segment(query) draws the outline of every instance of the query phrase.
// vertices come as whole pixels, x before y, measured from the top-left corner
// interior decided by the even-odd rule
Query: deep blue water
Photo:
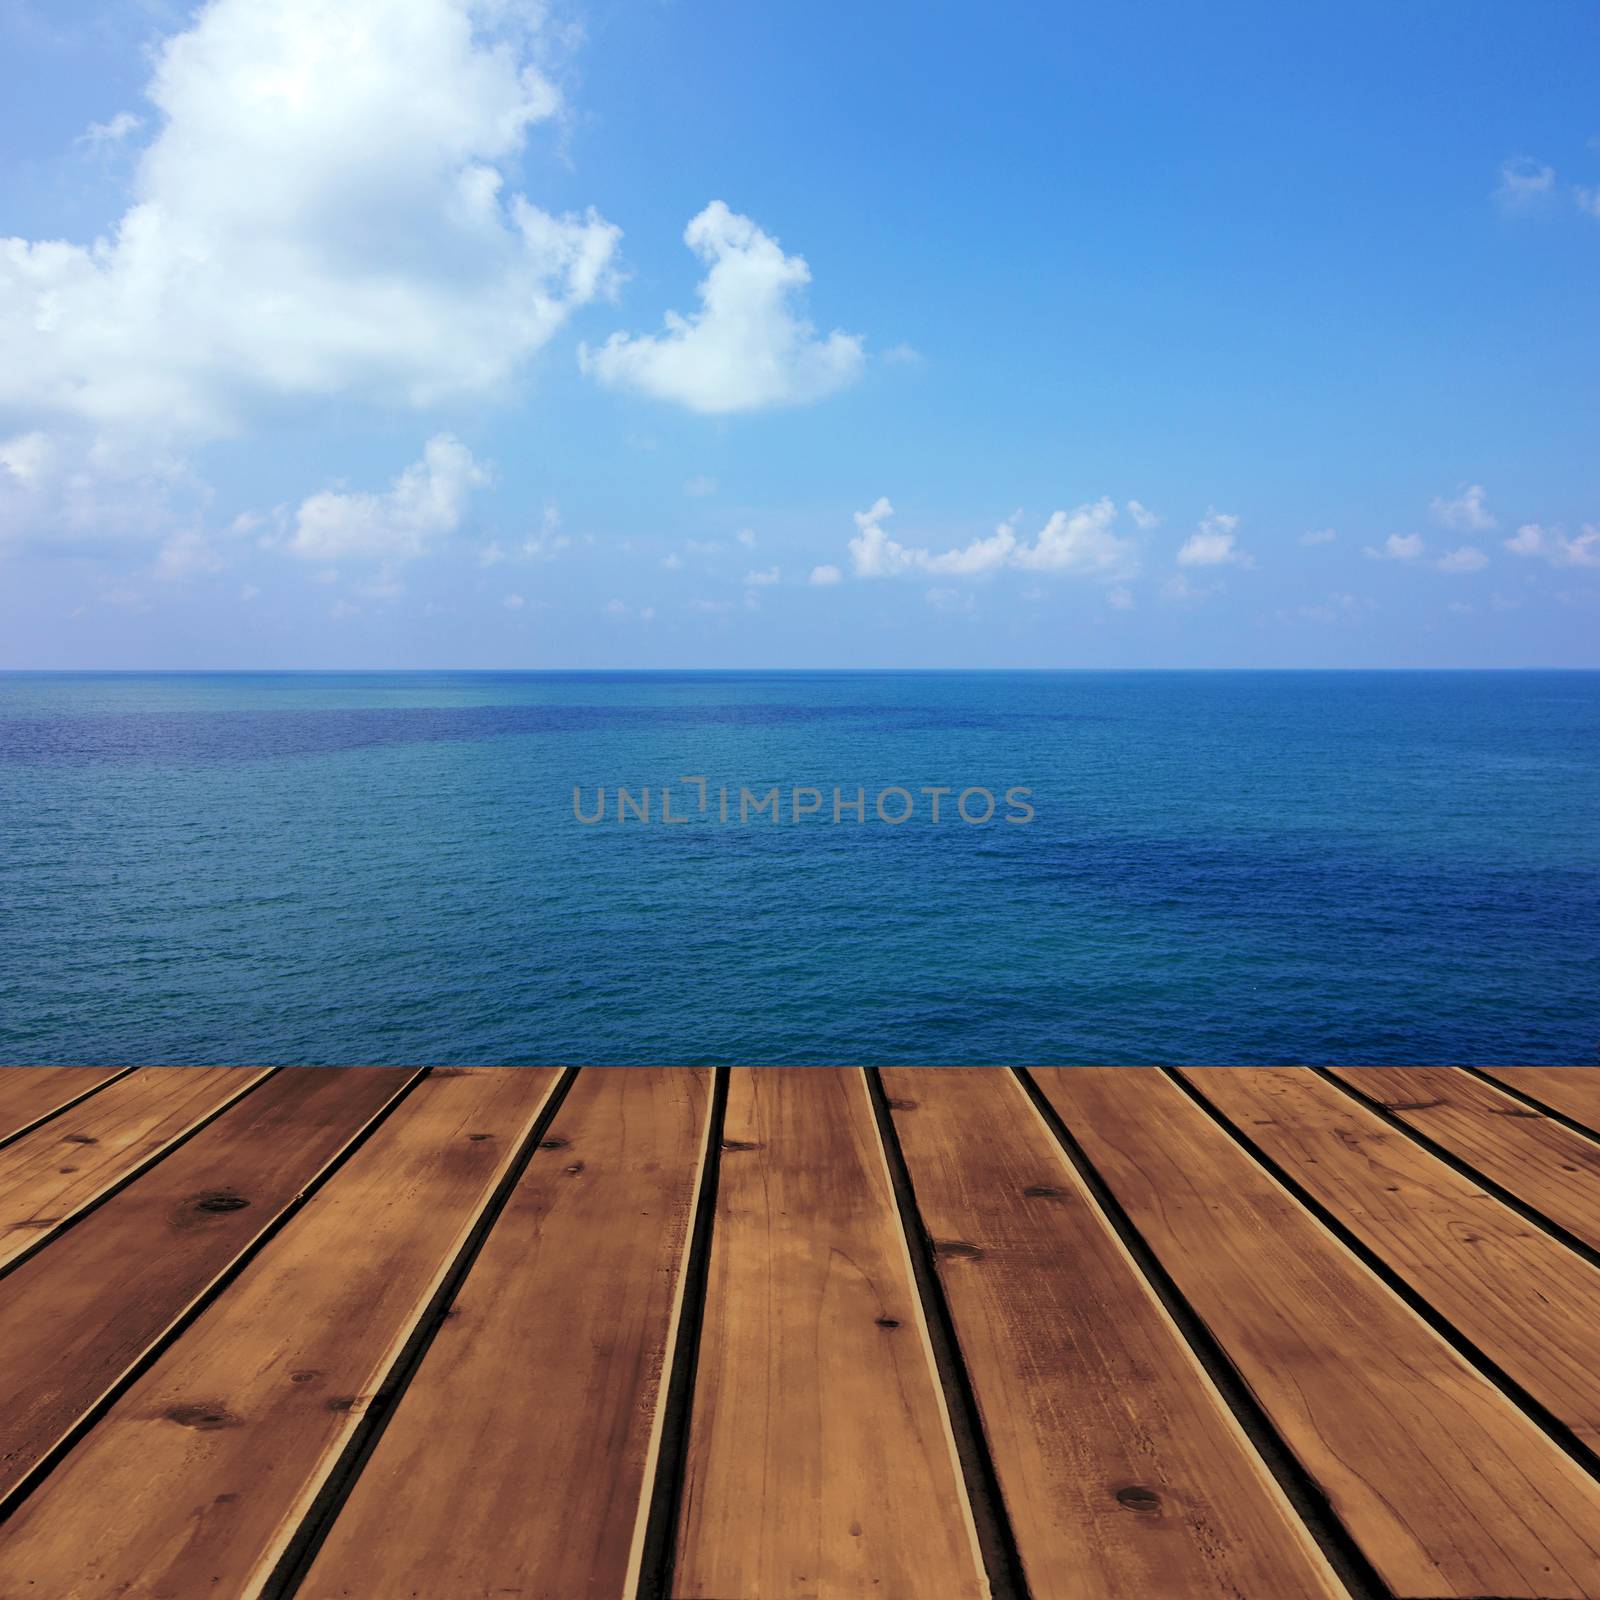
[[[452,674],[375,675],[0,675],[0,1063],[28,1062],[1589,1062],[1600,1047],[1600,673]],[[930,820],[921,785],[1032,789],[1033,821],[976,825]],[[783,787],[784,820],[738,822],[739,788]],[[872,799],[890,784],[911,790],[918,813],[897,827],[876,819]],[[615,822],[615,785],[651,790],[652,822]],[[832,822],[833,786],[867,792],[867,822]],[[789,820],[791,785],[822,790],[820,815]],[[574,783],[590,811],[606,785],[607,820],[584,827],[571,814]],[[681,774],[706,775],[709,807],[701,814]],[[660,824],[661,785],[690,823]],[[730,786],[730,825],[719,824],[717,786]]]

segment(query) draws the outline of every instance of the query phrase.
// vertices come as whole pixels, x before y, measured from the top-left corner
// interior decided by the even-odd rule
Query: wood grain
[[[1227,1353],[1285,1442],[1325,1492],[1333,1509],[1394,1593],[1405,1598],[1509,1596],[1521,1600],[1596,1600],[1600,1595],[1600,1486],[1374,1276],[1171,1081],[1147,1070],[1043,1069],[1034,1076],[1185,1297]]]
[[[44,1117],[115,1078],[124,1069],[76,1067],[0,1067],[0,1140],[7,1139]]]
[[[253,1600],[272,1570],[558,1080],[554,1069],[447,1069],[424,1080],[231,1286],[127,1392],[14,1515],[0,1544],[0,1598],[183,1600],[203,1595]]]
[[[1600,1249],[1600,1141],[1590,1139],[1477,1078],[1453,1068],[1335,1068],[1332,1074],[1382,1105],[1398,1120],[1418,1131],[1596,1251]]]
[[[1328,1597],[1346,1593],[1012,1073],[990,1069],[896,1069],[882,1072],[922,1220],[935,1242],[936,1262],[1034,1600],[1118,1600],[1130,1594],[1223,1600],[1239,1596]]]
[[[1491,1078],[1558,1111],[1600,1137],[1600,1067],[1533,1068],[1516,1067],[1481,1069]]]
[[[1301,1069],[1208,1069],[1184,1074],[1251,1142],[1293,1174],[1299,1183],[1456,1329],[1593,1447],[1600,1446],[1600,1366],[1595,1357],[1600,1323],[1600,1273],[1552,1236],[1529,1222],[1332,1085]]]
[[[29,1250],[112,1187],[260,1081],[271,1068],[144,1068],[121,1078],[0,1150],[0,1267]]]
[[[655,1468],[663,1385],[676,1331],[683,1271],[709,1126],[711,1073],[695,1069],[590,1068],[581,1073],[502,1215],[299,1592],[300,1599],[519,1596],[527,1600],[615,1600],[636,1593],[643,1516]]]
[[[411,1070],[289,1068],[273,1077],[8,1277],[0,1294],[0,1496],[6,1495],[98,1403],[414,1075]]]
[[[736,1069],[731,1082],[672,1594],[679,1600],[931,1600],[977,1600],[988,1591],[875,1118],[861,1072],[828,1068]]]

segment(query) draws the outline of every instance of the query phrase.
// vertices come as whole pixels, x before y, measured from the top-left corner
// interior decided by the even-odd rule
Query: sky
[[[1600,12],[1586,0],[1478,3],[932,5],[646,0],[546,6],[530,0],[0,0],[0,669],[1600,667]]]

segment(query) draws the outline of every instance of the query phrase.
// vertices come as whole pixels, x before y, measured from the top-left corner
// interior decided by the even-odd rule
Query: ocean
[[[1600,1060],[1600,673],[1123,672],[444,673],[0,676],[0,1063],[1570,1063]]]

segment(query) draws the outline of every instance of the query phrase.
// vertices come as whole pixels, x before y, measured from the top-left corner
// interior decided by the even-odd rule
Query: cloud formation
[[[490,476],[458,439],[441,433],[428,440],[422,458],[405,469],[385,493],[323,491],[304,500],[293,518],[293,531],[282,546],[287,553],[306,560],[322,562],[371,559],[392,563],[416,559],[459,528],[472,491],[487,484]]]
[[[1254,567],[1254,557],[1236,546],[1236,532],[1240,519],[1236,516],[1209,508],[1199,525],[1198,531],[1187,540],[1177,553],[1176,562],[1181,566],[1211,566],[1231,564],[1246,568]]]
[[[1513,537],[1504,541],[1505,548],[1516,555],[1544,559],[1554,566],[1600,568],[1600,527],[1585,525],[1581,533],[1574,537],[1567,536],[1558,528],[1547,529],[1537,524],[1521,525]]]
[[[894,510],[887,498],[881,498],[867,511],[854,514],[859,534],[848,543],[856,577],[867,578],[933,574],[963,577],[982,576],[1007,567],[1033,571],[1092,576],[1110,581],[1131,576],[1139,567],[1135,542],[1116,533],[1117,507],[1108,498],[1051,516],[1031,544],[1018,539],[1012,520],[999,524],[992,535],[940,553],[927,548],[899,544],[881,526]]]
[[[1405,535],[1390,534],[1381,548],[1365,546],[1362,553],[1369,558],[1407,562],[1419,559],[1424,551],[1424,540],[1417,534]]]
[[[1499,524],[1487,508],[1484,488],[1480,485],[1462,485],[1454,498],[1435,496],[1430,502],[1430,514],[1438,525],[1456,531],[1473,533],[1493,530]]]
[[[494,390],[604,284],[619,232],[596,215],[553,217],[504,187],[503,171],[521,154],[530,126],[557,114],[561,98],[550,80],[526,62],[535,45],[534,8],[485,0],[212,0],[157,51],[148,91],[160,128],[138,155],[130,206],[110,234],[87,247],[60,241],[0,240],[0,407],[84,420],[97,428],[159,428],[195,438],[228,433],[258,398],[347,395],[420,404]],[[136,131],[130,113],[120,113],[89,136],[100,142]]]
[[[777,240],[717,199],[688,223],[683,240],[711,269],[698,286],[701,310],[687,317],[669,310],[662,334],[631,336],[618,331],[597,349],[580,346],[581,369],[608,386],[632,390],[707,414],[723,414],[819,400],[858,379],[864,367],[863,337],[835,331],[822,339],[796,309],[797,297],[812,276],[802,256],[784,254]]]

